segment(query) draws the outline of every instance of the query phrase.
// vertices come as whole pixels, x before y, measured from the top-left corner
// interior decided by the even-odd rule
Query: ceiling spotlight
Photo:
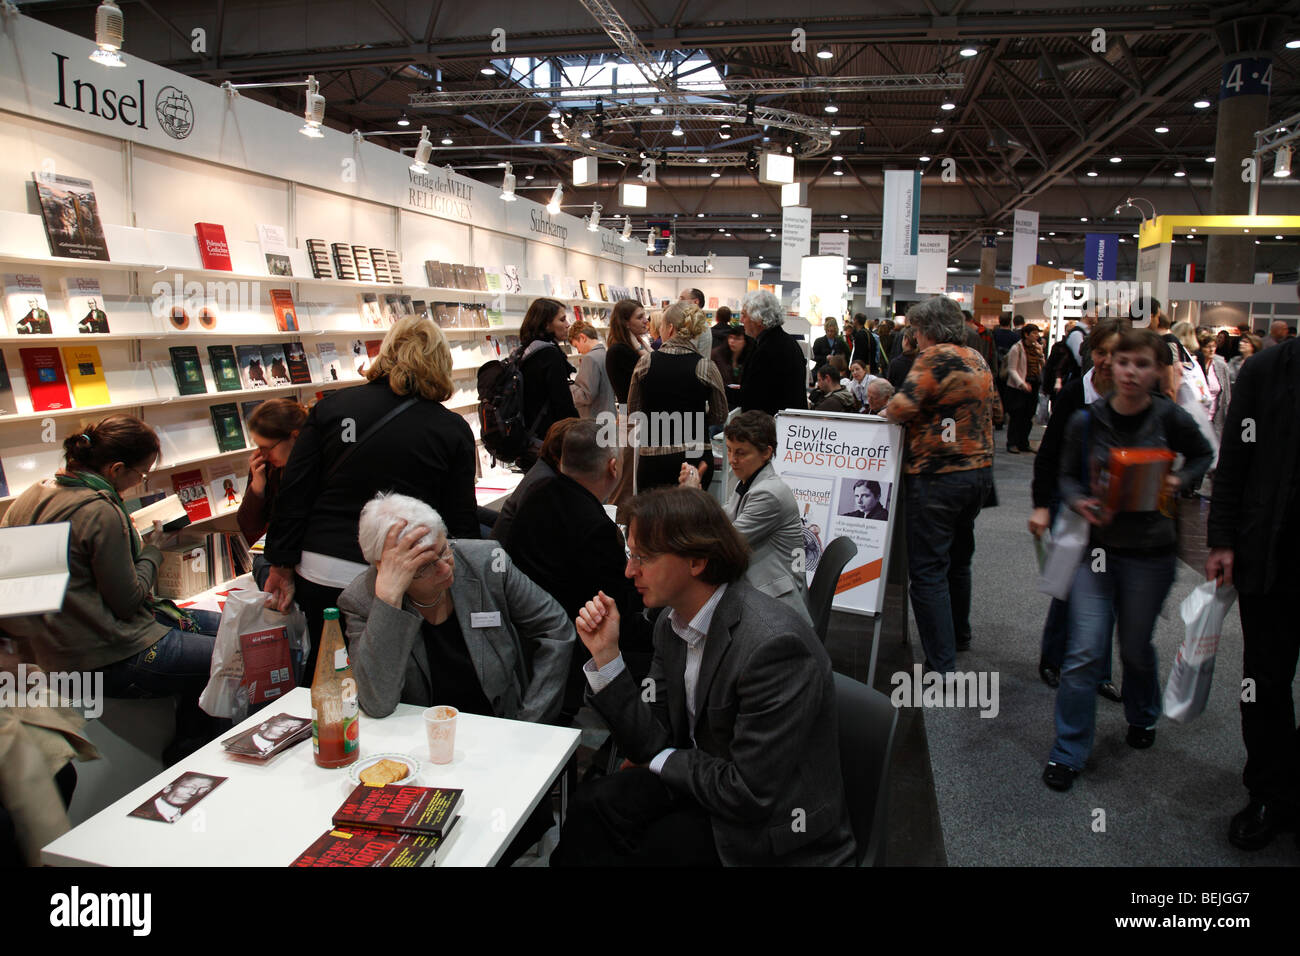
[[[833,171],[833,175],[838,176],[844,176],[844,170],[837,168]]]
[[[833,154],[831,158],[834,162],[839,162],[843,160],[843,156],[840,154]]]
[[[417,146],[413,163],[409,167],[411,171],[421,174],[428,173],[427,165],[433,148],[428,127],[422,126],[420,133],[420,140]]]
[[[1283,146],[1276,153],[1273,176],[1277,178],[1285,178],[1291,176],[1291,168],[1292,148]]]
[[[719,137],[724,140],[730,139],[732,134],[731,132],[732,128],[730,123],[723,122],[719,128]]]
[[[1205,109],[1211,107],[1211,102],[1206,93],[1202,92],[1198,98],[1193,103],[1194,108],[1201,109]]]
[[[1080,222],[1089,222],[1088,217],[1080,217]]]
[[[930,132],[933,134],[941,134],[945,131],[941,124],[937,124],[931,128]]]
[[[1086,176],[1091,177],[1098,177],[1099,173],[1094,169],[1090,169],[1086,172]]]
[[[918,157],[918,161],[922,163],[926,163],[931,161],[931,157],[927,155],[923,155]]]
[[[401,127],[406,127],[410,125],[410,121],[405,111],[397,121],[397,125]]]
[[[1053,231],[1051,231],[1047,232],[1048,236],[1054,236],[1057,234]]]
[[[1181,168],[1176,169],[1173,174],[1175,178],[1182,178],[1187,175],[1185,169]]]
[[[838,106],[834,103],[833,99],[828,99],[828,100],[824,107],[824,113],[833,114],[840,112]]]
[[[445,146],[449,146],[453,144],[453,140],[450,131],[445,131],[442,136],[440,143]]]
[[[658,97],[656,97],[649,111],[651,115],[659,116],[663,114],[664,110],[660,102]]]
[[[1275,240],[1280,240],[1284,239],[1284,235],[1275,235]]]
[[[631,238],[632,226],[629,215],[625,215],[625,223],[619,239],[623,242],[629,242]]]
[[[494,75],[496,71],[491,62],[487,62],[480,69],[480,74],[490,76]]]
[[[840,218],[843,219],[847,219],[849,218],[848,214],[840,214]]]
[[[531,172],[526,173],[524,177],[526,181],[531,181],[535,179],[535,175]]]
[[[720,178],[722,174],[717,170],[713,170],[710,174],[711,178]]]
[[[548,114],[548,118],[555,120],[559,120],[561,117],[561,113],[558,106],[553,105]]]
[[[849,229],[845,228],[841,230],[844,233],[849,233],[850,231]]]
[[[955,110],[957,105],[956,103],[950,100],[945,99],[940,108],[945,111]]]
[[[1113,164],[1118,164],[1122,162],[1122,157],[1118,156],[1111,156],[1108,161]]]
[[[718,227],[717,231],[721,233],[725,233],[725,227]]]
[[[832,59],[834,55],[829,46],[830,45],[823,44],[818,49],[816,55],[818,58],[827,60]]]
[[[1162,124],[1154,128],[1155,133],[1160,134],[1165,134],[1169,132],[1169,127]]]
[[[979,52],[974,46],[965,46],[958,53],[964,58],[968,58],[976,56]]]
[[[996,235],[998,236],[1002,236],[1005,234],[1003,230],[997,230]]]
[[[756,212],[751,212],[751,218],[760,218],[760,213]]]
[[[702,212],[697,212],[697,215],[696,213],[697,218],[704,218],[705,214]]]
[[[546,208],[549,213],[553,215],[560,213],[563,194],[562,184],[558,183],[554,189]]]
[[[684,137],[684,132],[679,121],[678,121],[671,132],[674,137]]]
[[[745,123],[753,126],[755,118],[755,111],[756,99],[752,94],[746,101]]]
[[[97,48],[89,55],[89,59],[104,66],[120,68],[126,66],[119,53],[123,44],[124,36],[124,19],[120,8],[111,0],[104,0],[97,9],[95,19],[95,40]]]
[[[1216,162],[1216,156],[1209,156],[1205,158],[1205,162],[1211,164]]]
[[[588,219],[587,231],[595,232],[599,231],[600,213],[602,206],[598,203],[593,203],[592,211]]]
[[[1287,41],[1285,45],[1286,49],[1300,49],[1300,39],[1293,39]]]
[[[841,130],[834,128],[830,128],[829,135],[834,136],[832,137],[841,135]]]
[[[581,133],[581,139],[591,139],[591,133],[590,129],[584,129]]]
[[[304,125],[299,132],[310,138],[322,138],[324,135],[321,129],[326,105],[325,97],[319,94],[319,86],[314,76],[308,75],[306,83],[307,90],[304,109]]]
[[[511,164],[506,163],[503,178],[502,192],[500,198],[504,201],[514,201],[518,198],[515,194],[516,182],[516,177],[513,171]]]

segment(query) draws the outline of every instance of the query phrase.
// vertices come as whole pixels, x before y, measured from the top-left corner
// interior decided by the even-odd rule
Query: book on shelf
[[[184,600],[249,571],[252,567],[249,552],[241,534],[234,532],[213,532],[206,534],[183,533],[167,541],[159,548],[164,556],[157,575],[156,592],[159,596],[177,600]]]
[[[111,400],[98,347],[91,345],[76,345],[62,348],[62,355],[72,396],[77,407],[85,408],[109,404]]]
[[[551,297],[556,297],[561,294],[555,278],[552,274],[544,274],[543,279],[543,284],[546,296]]]
[[[413,300],[413,314],[426,319],[432,318],[428,305],[424,300]]]
[[[282,227],[269,224],[257,224],[258,243],[265,259],[268,275],[275,277],[291,277],[293,273],[289,252],[287,231]]]
[[[245,422],[249,421],[254,410],[266,400],[264,399],[252,399],[240,402],[240,410]]]
[[[413,298],[409,295],[403,294],[399,296],[399,311],[401,316],[417,315]]]
[[[329,246],[321,239],[307,239],[306,246],[313,273],[313,277],[318,279],[322,278],[331,279],[335,277],[332,266]]]
[[[317,342],[317,349],[322,368],[324,382],[334,382],[341,381],[343,376],[341,361],[334,343],[332,342]]]
[[[104,334],[110,331],[108,315],[103,307],[104,299],[99,278],[87,276],[69,276],[61,279],[61,285],[67,305],[67,313],[69,321],[75,324],[78,334]]]
[[[232,272],[233,268],[229,247],[223,225],[215,223],[199,223],[194,224],[203,269]]]
[[[242,483],[234,472],[229,472],[214,477],[209,484],[210,496],[216,515],[237,512],[242,499]]]
[[[222,391],[240,390],[242,385],[235,351],[233,345],[208,345],[209,360],[217,390]]]
[[[109,256],[92,181],[65,176],[33,172],[33,179],[52,256],[107,261]]]
[[[385,250],[388,264],[390,279],[394,284],[403,284],[402,267],[400,256],[396,250]]]
[[[383,326],[383,317],[378,293],[372,292],[364,292],[358,294],[359,314],[363,327],[378,328]]]
[[[220,453],[227,453],[245,448],[244,435],[236,403],[224,403],[209,407],[211,420]]]
[[[581,289],[578,281],[572,277],[565,276],[564,286],[567,290],[567,297],[572,298],[581,298]]]
[[[370,248],[368,251],[374,272],[376,281],[383,284],[389,284],[391,281],[386,251],[378,248]]]
[[[61,611],[70,576],[68,564],[70,523],[54,523],[0,528],[0,604],[6,615],[21,615],[55,613]],[[0,484],[4,478],[0,470]],[[7,482],[3,488],[7,495]]]
[[[430,260],[425,260],[425,264],[426,279],[430,287],[436,288],[441,286],[441,265],[438,261]]]
[[[73,406],[62,363],[57,348],[21,348],[20,355],[34,412],[68,409]]]
[[[493,327],[505,327],[505,313],[500,309],[493,308],[486,311],[486,321],[488,326]]]
[[[487,291],[498,294],[505,291],[503,277],[500,273],[494,272],[486,272],[486,281]]]
[[[475,287],[478,291],[488,291],[488,287],[485,268],[481,266],[474,267]]]
[[[452,823],[445,836],[405,835],[358,827],[332,828],[320,836],[289,865],[296,868],[337,868],[341,867],[412,868],[433,866],[443,856],[461,830],[455,826],[458,816]]]
[[[307,360],[305,349],[300,341],[295,340],[285,344],[284,356],[288,371],[290,382],[294,384],[310,384],[312,380],[311,372]]]
[[[591,299],[588,283],[586,279],[579,279],[579,287],[582,299],[587,300]]]
[[[8,370],[3,350],[0,348],[0,415],[15,414],[17,410],[16,398],[13,386]]]
[[[261,346],[263,361],[263,369],[269,385],[273,387],[280,387],[292,384],[286,359],[286,351],[282,343],[272,343]]]
[[[381,312],[387,324],[391,325],[398,321],[402,315],[401,298],[400,294],[392,293],[386,293],[382,295],[382,305]]]
[[[460,290],[464,290],[468,288],[468,279],[465,271],[466,267],[461,264],[453,264],[449,267],[452,271],[452,283],[450,287]]]
[[[458,324],[457,317],[459,305],[454,303],[436,302],[432,308],[434,321],[442,328],[455,328]]]
[[[357,786],[333,815],[332,822],[335,826],[359,826],[389,832],[443,837],[449,833],[459,815],[464,789],[394,785],[373,787],[362,784]]]
[[[39,274],[6,274],[4,278],[5,294],[5,311],[16,335],[43,335],[54,334],[43,285]]]
[[[335,242],[330,245],[331,252],[338,279],[354,280],[358,278],[357,268],[355,263],[351,246],[346,243]]]
[[[608,286],[604,283],[599,283],[598,286],[601,300],[607,302],[611,301],[609,295]]]
[[[520,293],[522,290],[522,282],[517,265],[506,265],[504,268],[504,275],[503,288],[506,293]]]
[[[169,348],[177,389],[180,395],[202,394],[207,392],[206,381],[201,367],[198,348],[191,346]]]
[[[296,332],[301,330],[297,317],[297,309],[294,303],[291,290],[285,289],[273,289],[268,293],[276,321],[277,329],[282,332]]]
[[[189,513],[177,494],[166,495],[160,491],[150,495],[124,502],[126,509],[137,532],[144,534],[152,530],[154,521],[161,522],[164,531],[170,532],[178,530],[191,523]],[[146,502],[145,498],[157,498]],[[131,506],[136,502],[140,503],[135,507]]]
[[[288,255],[277,253],[265,253],[265,258],[268,275],[272,277],[292,277],[293,273],[291,261]]]
[[[245,390],[265,387],[269,387],[270,380],[263,363],[262,347],[255,345],[240,345],[236,347],[240,379]]]
[[[369,249],[360,245],[353,245],[352,249],[356,270],[356,277],[360,282],[376,282],[375,272]]]
[[[202,474],[199,468],[182,472],[176,472],[170,476],[173,490],[187,513],[191,522],[201,521],[213,515]]]

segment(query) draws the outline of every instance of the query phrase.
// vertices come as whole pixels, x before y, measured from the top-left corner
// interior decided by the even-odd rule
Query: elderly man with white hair
[[[807,409],[807,397],[805,386],[807,360],[797,340],[783,329],[784,313],[778,299],[767,290],[755,290],[746,294],[742,301],[741,318],[747,334],[757,340],[749,359],[742,368],[739,405],[745,411],[758,410],[774,416],[783,408]]]
[[[387,717],[399,702],[422,706],[451,705],[464,712],[535,722],[549,722],[559,711],[577,632],[560,605],[516,568],[496,541],[450,540],[440,515],[425,503],[407,496],[379,494],[361,510],[358,537],[364,558],[372,565],[343,591],[339,599],[361,706],[370,716]]]
[[[868,384],[866,390],[866,411],[870,414],[883,415],[886,406],[895,393],[895,387],[884,377],[874,377]]]

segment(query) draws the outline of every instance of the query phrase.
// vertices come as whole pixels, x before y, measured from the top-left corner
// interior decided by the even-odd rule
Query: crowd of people
[[[1262,847],[1300,814],[1300,766],[1289,693],[1299,647],[1284,601],[1300,517],[1300,345],[1275,325],[1267,342],[1170,325],[1157,304],[1151,330],[1118,319],[1082,320],[1046,355],[1038,325],[1007,315],[992,332],[944,296],[915,303],[901,329],[887,319],[826,320],[809,353],[786,328],[782,303],[763,289],[746,294],[737,317],[720,308],[710,328],[698,289],[659,313],[627,300],[613,307],[607,341],[551,298],[533,301],[520,328],[523,415],[534,440],[517,464],[524,477],[498,513],[475,504],[476,440],[467,422],[444,404],[453,392],[451,350],[435,322],[406,316],[391,327],[362,385],[332,393],[308,409],[286,398],[264,401],[247,421],[254,448],[237,524],[249,542],[266,538],[254,575],[275,609],[302,608],[315,646],[327,607],[341,610],[363,710],[382,718],[402,702],[527,721],[571,724],[585,702],[604,718],[627,768],[586,781],[576,795],[551,864],[848,864],[857,856],[840,773],[830,661],[812,624],[802,562],[804,531],[794,495],[774,469],[777,413],[788,408],[877,415],[906,429],[902,492],[910,594],[926,670],[950,673],[974,639],[970,622],[976,517],[995,501],[995,430],[1006,426],[1008,452],[1031,453],[1032,422],[1049,412],[1035,459],[1029,532],[1043,536],[1065,508],[1087,521],[1090,547],[1107,552],[1104,569],[1080,563],[1067,599],[1052,602],[1043,629],[1039,673],[1056,690],[1055,737],[1042,778],[1054,790],[1068,790],[1092,754],[1098,695],[1123,702],[1131,747],[1153,746],[1160,709],[1152,631],[1175,574],[1177,527],[1169,502],[1196,489],[1213,467],[1207,575],[1237,585],[1256,702],[1241,705],[1250,803],[1230,825],[1235,846]],[[144,421],[118,413],[66,437],[62,470],[17,496],[2,526],[69,522],[69,587],[61,614],[6,619],[3,626],[43,669],[102,672],[109,697],[178,697],[178,726],[169,764],[223,729],[196,706],[208,678],[217,620],[155,597],[161,529],[139,536],[123,502],[159,461],[159,439]],[[1161,449],[1179,456],[1154,511],[1118,507],[1104,485],[1113,449]],[[732,487],[718,497],[706,493],[716,467],[704,432],[610,443],[602,419],[670,415],[723,432]],[[889,521],[878,481],[855,485],[853,517]],[[545,800],[506,853],[511,860],[552,824]],[[1112,633],[1118,634],[1123,690],[1111,680]]]

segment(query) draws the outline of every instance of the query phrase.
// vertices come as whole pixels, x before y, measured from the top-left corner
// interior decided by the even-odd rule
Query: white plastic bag
[[[1236,598],[1236,589],[1230,586],[1219,588],[1215,579],[1203,583],[1190,593],[1181,605],[1180,610],[1185,626],[1185,636],[1169,675],[1164,696],[1164,713],[1173,721],[1186,722],[1199,715],[1205,708],[1211,686],[1219,640],[1226,616]]]
[[[264,606],[269,597],[264,591],[234,591],[227,597],[214,646],[209,681],[199,699],[200,708],[212,716],[230,718],[237,722],[268,701],[296,687],[298,673],[309,653],[310,642],[304,613],[295,605],[285,614]],[[256,668],[260,673],[247,672],[244,647],[250,647],[261,663],[271,661],[271,665]]]
[[[1051,540],[1038,584],[1038,590],[1060,600],[1067,599],[1090,537],[1090,525],[1084,517],[1067,506],[1063,506],[1052,529]]]

